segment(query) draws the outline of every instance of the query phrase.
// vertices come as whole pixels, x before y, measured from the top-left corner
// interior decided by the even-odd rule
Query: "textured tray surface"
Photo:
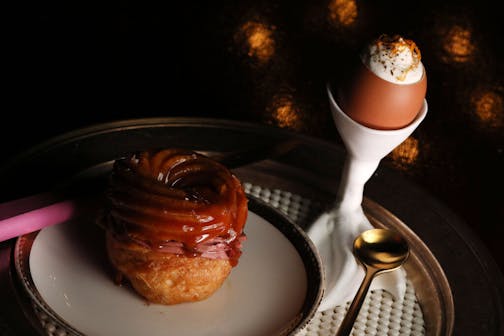
[[[353,329],[352,335],[425,335],[425,324],[421,308],[415,294],[413,284],[408,279],[404,300],[395,300],[387,293],[381,290],[371,291],[367,295]],[[246,192],[263,200],[283,212],[295,222],[302,226],[306,226],[306,221],[312,211],[320,208],[320,204],[314,202],[309,199],[293,193],[277,189],[272,190],[256,185],[244,183]],[[298,334],[301,335],[335,335],[350,303],[349,301],[345,306],[339,306],[334,309],[317,313],[307,327]]]

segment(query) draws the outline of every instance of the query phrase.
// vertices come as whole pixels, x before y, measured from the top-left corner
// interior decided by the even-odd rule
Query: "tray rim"
[[[417,196],[426,198],[423,206],[429,206],[428,210],[440,214],[443,227],[455,235],[451,240],[469,254],[473,263],[473,268],[481,271],[474,275],[486,284],[484,292],[490,295],[492,302],[488,306],[492,306],[492,331],[504,331],[504,278],[499,268],[484,245],[476,236],[466,223],[434,196],[429,194],[416,184],[410,181],[386,168],[380,167],[380,173],[392,175],[399,180],[398,184],[402,185]],[[95,134],[117,131],[123,129],[148,127],[161,123],[158,127],[178,127],[182,126],[197,127],[223,127],[230,129],[243,127],[249,132],[253,131],[264,132],[276,138],[281,137],[297,137],[311,146],[319,146],[328,150],[344,153],[344,149],[334,143],[289,131],[251,123],[209,118],[177,117],[168,117],[164,118],[148,118],[121,120],[104,123],[86,127],[57,136],[29,149],[10,159],[0,166],[0,173],[15,168],[16,164],[29,162],[41,150],[55,149],[63,141],[70,142],[78,137],[86,137]],[[454,298],[455,310],[468,313],[467,303],[471,298],[466,299],[459,291],[467,289],[468,284],[458,282],[457,273],[451,264],[452,258],[441,250],[435,249],[434,254],[444,269],[448,271],[448,279],[452,281],[452,286],[457,292]],[[473,330],[481,330],[481,325],[472,323],[460,317],[456,319],[454,329],[457,333],[470,335]],[[404,212],[400,210],[388,201],[380,204],[393,212],[401,217]],[[422,239],[435,243],[431,236],[431,231],[421,228]],[[489,312],[488,308],[481,307],[481,310]],[[419,229],[418,225],[413,228]]]

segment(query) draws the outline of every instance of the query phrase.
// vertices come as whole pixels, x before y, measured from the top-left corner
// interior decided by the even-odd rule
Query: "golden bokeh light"
[[[348,27],[355,23],[358,15],[357,5],[355,0],[331,0],[328,6],[328,16],[329,22],[333,25],[337,27]]]
[[[394,166],[402,170],[406,170],[415,164],[419,154],[419,141],[413,137],[410,136],[402,143],[392,151],[389,155],[391,159]]]
[[[465,63],[471,60],[474,53],[475,47],[474,42],[472,38],[472,33],[470,29],[464,28],[458,25],[455,25],[448,29],[444,37],[443,44],[442,44],[444,52],[444,61],[448,63]]]
[[[275,28],[259,22],[252,21],[248,21],[241,26],[235,36],[235,40],[241,47],[245,48],[247,55],[261,63],[265,63],[271,59],[275,52],[275,42],[273,34]]]
[[[471,96],[471,103],[474,113],[482,126],[493,128],[498,128],[504,126],[504,100],[501,94],[500,94],[495,90],[476,90]]]
[[[267,107],[267,111],[273,123],[278,126],[282,128],[286,128],[294,130],[300,130],[302,126],[301,114],[299,109],[294,102],[292,95],[288,94],[279,94],[274,96],[271,104]]]

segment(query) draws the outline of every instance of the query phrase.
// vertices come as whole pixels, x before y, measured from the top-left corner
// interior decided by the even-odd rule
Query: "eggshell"
[[[421,109],[426,94],[427,86],[427,78],[425,72],[422,77],[418,82],[410,84],[395,84],[380,78],[373,73],[359,61],[349,80],[342,84],[346,87],[341,88],[338,101],[347,115],[355,121],[367,127],[375,129],[388,130],[399,129],[405,127],[413,121]]]

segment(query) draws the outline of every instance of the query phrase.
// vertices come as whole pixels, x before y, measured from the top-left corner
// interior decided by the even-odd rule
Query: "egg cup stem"
[[[363,197],[364,185],[372,176],[379,164],[380,160],[369,160],[363,161],[351,155],[348,155],[345,162],[337,196],[337,206],[340,210],[353,211],[361,207]]]

